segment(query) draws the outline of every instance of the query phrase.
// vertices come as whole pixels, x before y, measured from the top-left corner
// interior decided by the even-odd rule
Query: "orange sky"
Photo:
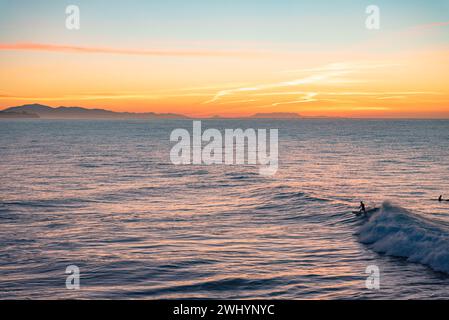
[[[0,41],[0,109],[21,104],[38,103],[53,106],[81,106],[89,108],[102,108],[116,111],[178,113],[200,117],[217,115],[228,116],[243,116],[261,112],[295,112],[307,116],[390,117],[449,117],[449,44],[437,42],[420,46],[422,40],[448,29],[448,22],[421,25],[377,34],[362,41],[336,46],[329,50],[322,46],[304,46],[300,43],[264,43],[239,41],[233,42],[161,42],[150,45],[72,45],[62,42]]]
[[[449,51],[440,51],[373,55],[362,53],[341,53],[330,55],[319,53],[293,53],[289,54],[271,53],[226,57],[214,56],[186,57],[182,58],[162,55],[153,57],[123,54],[90,54],[50,52],[23,52],[17,53],[13,51],[2,55],[21,55],[11,63],[2,66],[2,81],[1,103],[4,107],[29,103],[40,103],[52,106],[73,106],[96,107],[119,111],[143,112],[147,111],[180,113],[196,116],[208,116],[218,114],[225,116],[238,116],[262,112],[295,112],[308,116],[350,116],[421,117],[449,116],[449,66],[448,61]],[[37,58],[39,63],[33,61]]]

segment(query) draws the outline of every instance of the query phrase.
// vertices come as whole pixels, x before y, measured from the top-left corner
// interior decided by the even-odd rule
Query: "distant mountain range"
[[[79,107],[51,107],[39,104],[31,104],[8,108],[0,112],[0,119],[28,118],[57,119],[189,119],[189,117],[180,114],[164,113],[152,113],[154,112],[144,113],[116,112],[100,109],[90,109]],[[257,119],[301,119],[301,116],[295,113],[259,113],[246,118]],[[219,116],[215,116],[210,119],[226,119]]]
[[[37,114],[24,112],[8,112],[0,111],[0,119],[26,119],[39,118],[39,116]]]
[[[181,115],[168,113],[164,114],[152,113],[154,112],[146,113],[115,112],[102,109],[90,109],[79,107],[63,107],[63,106],[55,108],[38,104],[29,104],[31,105],[26,105],[8,108],[0,112],[0,118],[32,118],[55,119],[187,119],[188,117]]]

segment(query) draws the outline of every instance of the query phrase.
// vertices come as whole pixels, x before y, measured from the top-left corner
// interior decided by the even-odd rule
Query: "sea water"
[[[203,120],[204,128],[229,129],[279,129],[279,168],[276,176],[262,176],[255,165],[214,166],[196,165],[174,166],[170,160],[170,133],[177,128],[192,128],[192,120],[131,121],[5,120],[0,125],[0,298],[66,298],[149,299],[170,298],[369,299],[449,298],[449,202],[435,201],[441,193],[449,199],[449,120],[377,120],[305,119],[301,120]],[[66,289],[66,267],[75,265],[80,269],[80,290]],[[380,290],[368,290],[366,268],[378,265],[380,272]],[[381,211],[369,217],[357,217],[353,214],[362,199],[370,207],[380,207]]]

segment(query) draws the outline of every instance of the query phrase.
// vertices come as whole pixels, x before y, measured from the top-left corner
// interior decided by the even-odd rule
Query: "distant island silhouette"
[[[11,112],[0,111],[0,119],[33,119],[40,118],[38,114],[26,112],[17,112],[9,111]]]
[[[0,112],[0,118],[31,118],[54,119],[188,119],[188,117],[177,114],[166,113],[162,114],[150,112],[146,113],[115,112],[102,109],[90,109],[79,107],[65,107],[63,106],[55,108],[39,104],[31,104],[8,108]]]
[[[0,112],[0,119],[33,119],[37,118],[46,119],[192,119],[189,117],[184,115],[171,113],[156,113],[152,112],[142,113],[120,112],[116,112],[103,109],[91,109],[80,107],[67,107],[63,106],[57,107],[52,107],[40,104],[29,104],[20,106],[10,107]],[[281,113],[258,113],[248,117],[237,117],[240,119],[299,119],[303,118],[299,114],[293,113]],[[206,119],[232,119],[217,115]]]

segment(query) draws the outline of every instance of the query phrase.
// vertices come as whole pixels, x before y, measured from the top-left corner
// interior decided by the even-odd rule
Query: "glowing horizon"
[[[188,8],[182,7],[182,2],[173,0],[164,4],[136,0],[128,2],[76,1],[81,10],[81,30],[69,32],[64,25],[66,3],[57,4],[48,0],[34,2],[0,0],[0,12],[6,13],[0,23],[0,83],[0,109],[24,104],[37,103],[53,106],[80,106],[88,108],[101,108],[114,111],[176,113],[194,117],[222,116],[227,117],[276,112],[294,112],[305,116],[449,118],[449,16],[449,0],[439,0],[430,4],[423,1],[397,1],[394,5],[383,0],[377,3],[381,10],[381,30],[366,30],[364,22],[366,18],[365,7],[371,3],[356,0],[353,4],[318,1],[314,4],[297,1],[231,1],[228,5],[194,0]]]

